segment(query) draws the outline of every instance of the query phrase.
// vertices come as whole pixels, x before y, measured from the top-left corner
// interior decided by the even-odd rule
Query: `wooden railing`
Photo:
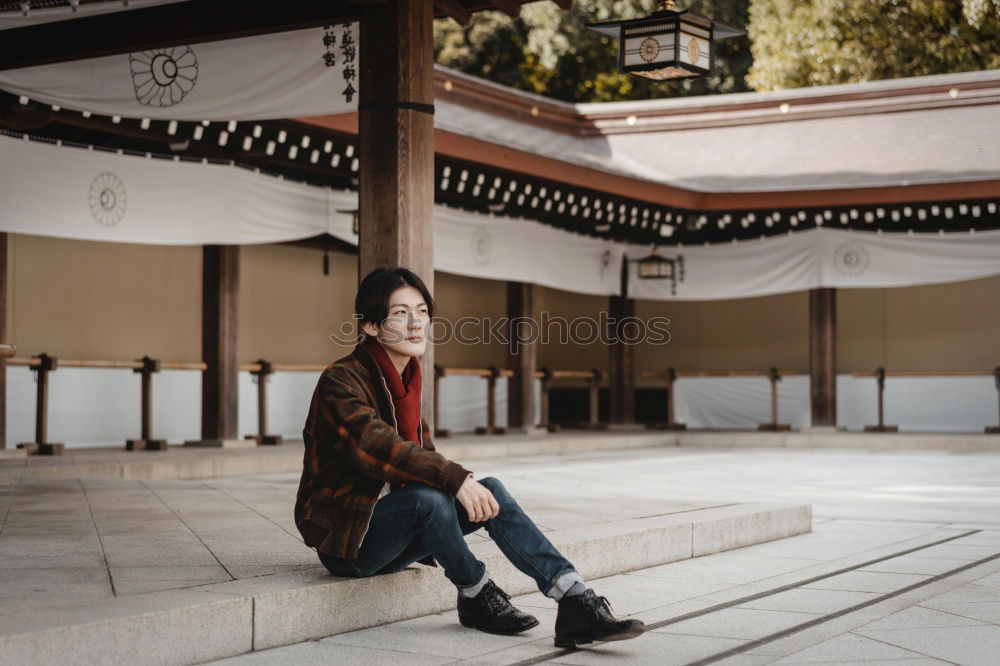
[[[328,366],[324,364],[306,363],[276,363],[270,362],[265,359],[259,359],[255,362],[240,364],[238,370],[250,372],[257,386],[258,412],[258,435],[249,435],[245,438],[255,440],[258,445],[273,445],[280,444],[283,440],[282,435],[267,434],[268,429],[267,420],[267,378],[276,372],[321,372]]]
[[[561,423],[562,426],[594,430],[607,428],[607,423],[599,421],[599,387],[605,373],[597,369],[587,370],[553,370],[543,369],[548,375],[548,381],[556,379],[573,379],[586,381],[588,391],[588,420],[584,422],[575,422]],[[549,388],[543,378],[542,400],[544,417],[546,421],[549,417]]]
[[[47,438],[48,375],[61,367],[112,369],[129,369],[141,375],[141,432],[139,438],[126,440],[126,450],[165,450],[167,446],[166,440],[152,438],[152,375],[164,369],[204,371],[208,366],[203,362],[161,361],[147,357],[132,361],[96,359],[60,359],[44,354],[28,358],[9,358],[7,365],[27,367],[37,372],[35,441],[18,444],[18,448],[26,449],[29,454],[61,455],[65,444],[49,442]]]
[[[544,367],[534,372],[534,377],[541,380],[541,408],[539,427],[544,428],[550,432],[558,431],[561,426],[550,422],[550,394],[551,382],[556,379],[581,379],[587,381],[589,396],[588,420],[584,422],[560,424],[563,426],[590,429],[604,429],[608,425],[598,421],[598,403],[599,387],[603,374],[598,370],[551,370]],[[451,431],[436,424],[441,424],[440,413],[440,380],[447,376],[477,376],[487,380],[487,425],[474,428],[477,434],[503,434],[507,429],[496,425],[496,384],[498,379],[515,377],[512,369],[501,369],[494,366],[484,368],[450,367],[435,365],[435,390],[434,419],[436,426],[435,437],[447,437],[451,435]]]
[[[139,439],[127,439],[125,446],[128,451],[147,450],[166,450],[167,440],[154,438],[152,434],[152,376],[162,370],[180,370],[205,371],[208,365],[204,362],[182,361],[161,361],[147,356],[137,360],[81,359],[60,359],[44,354],[29,358],[9,358],[6,365],[27,367],[37,372],[35,441],[18,444],[18,448],[26,449],[30,453],[58,455],[64,452],[64,444],[47,441],[47,417],[49,374],[60,368],[129,369],[141,375],[141,431]],[[267,377],[277,371],[300,372],[320,372],[327,366],[322,364],[288,363],[272,363],[262,359],[252,363],[241,364],[238,369],[252,373],[258,386],[258,435],[247,436],[260,444],[270,445],[282,442],[281,436],[267,434]],[[14,348],[8,345],[0,345],[0,356],[13,356]]]
[[[93,359],[60,359],[44,354],[29,358],[14,357],[15,347],[0,344],[0,357],[6,365],[27,367],[37,372],[35,441],[17,444],[31,453],[62,454],[65,445],[47,441],[48,375],[60,367],[115,369],[129,369],[141,375],[141,431],[139,439],[127,439],[126,450],[165,450],[167,441],[152,437],[152,375],[164,369],[206,371],[205,362],[162,361],[148,357],[132,361]],[[771,422],[758,425],[759,430],[789,430],[789,425],[778,422],[777,384],[783,377],[796,375],[795,371],[781,371],[773,367],[766,371],[676,371],[673,367],[660,372],[642,371],[641,378],[666,380],[666,421],[648,424],[656,429],[686,429],[685,424],[676,422],[674,415],[675,382],[681,378],[704,377],[765,377],[770,383]],[[493,366],[484,368],[446,367],[434,365],[434,419],[437,437],[450,437],[451,431],[440,427],[440,380],[447,376],[476,376],[486,380],[487,424],[476,428],[476,434],[501,434],[507,431],[496,423],[496,388],[499,378],[513,378],[514,371]],[[563,425],[599,430],[608,426],[598,419],[598,396],[603,374],[600,370],[554,370],[544,367],[534,373],[534,377],[541,380],[541,405],[540,424],[551,432],[560,428],[550,421],[550,390],[552,380],[571,379],[586,381],[588,389],[588,420],[581,423],[568,423]],[[309,363],[274,363],[260,358],[256,362],[240,364],[238,370],[251,372],[258,386],[258,435],[246,436],[262,445],[281,443],[281,436],[267,434],[267,378],[276,372],[322,372],[328,365]],[[878,424],[865,426],[865,432],[896,432],[898,427],[884,423],[884,394],[886,377],[925,377],[994,376],[998,395],[998,422],[1000,422],[1000,365],[992,371],[887,371],[880,366],[873,373],[855,372],[854,377],[875,377],[877,381]],[[1000,425],[986,427],[986,433],[1000,433]]]
[[[874,425],[866,425],[863,429],[867,432],[898,432],[898,426],[884,424],[884,397],[886,377],[948,377],[971,376],[993,376],[998,394],[998,426],[986,426],[984,430],[987,433],[1000,433],[1000,366],[995,367],[993,371],[886,371],[884,367],[879,366],[874,372],[855,372],[851,374],[857,378],[875,377],[877,384],[877,403],[878,423]]]
[[[655,422],[648,425],[653,428],[671,430],[679,430],[686,429],[686,425],[675,421],[674,414],[674,384],[678,378],[687,377],[766,377],[770,384],[770,396],[771,422],[758,424],[758,430],[775,431],[788,431],[791,425],[778,422],[778,404],[777,385],[782,377],[797,375],[795,371],[782,370],[772,367],[766,371],[677,371],[672,367],[660,372],[645,371],[641,373],[641,377],[651,379],[666,379],[666,414],[667,418],[665,422]]]

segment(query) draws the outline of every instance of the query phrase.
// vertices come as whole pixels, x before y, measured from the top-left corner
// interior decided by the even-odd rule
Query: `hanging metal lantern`
[[[708,75],[713,71],[715,42],[745,34],[744,30],[701,17],[684,10],[676,10],[674,1],[663,0],[660,10],[644,18],[586,24],[591,29],[619,40],[618,66],[624,72],[658,81]]]
[[[626,254],[622,256],[620,283],[620,296],[624,298],[628,295],[629,272],[628,263],[636,263],[638,276],[641,279],[666,279],[671,281],[671,295],[676,295],[677,282],[684,282],[684,259],[682,254],[672,258],[661,256],[657,247],[653,246],[651,254],[639,259],[629,259]]]

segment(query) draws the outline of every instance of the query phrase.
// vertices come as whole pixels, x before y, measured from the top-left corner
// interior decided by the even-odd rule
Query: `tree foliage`
[[[1000,0],[847,0],[751,0],[749,32],[752,44],[753,63],[747,81],[756,91],[886,79],[941,73],[989,69],[1000,66]]]
[[[440,64],[516,88],[572,102],[602,102],[748,90],[743,80],[751,63],[748,39],[744,37],[721,42],[716,55],[716,70],[711,77],[659,83],[622,73],[617,69],[617,41],[586,28],[584,23],[647,16],[659,6],[654,0],[575,0],[570,11],[564,12],[551,2],[545,1],[523,5],[520,18],[513,20],[499,12],[481,12],[475,15],[471,24],[464,28],[450,20],[435,21],[435,58]],[[692,0],[685,8],[731,25],[745,26],[749,0]]]
[[[657,9],[657,0],[575,0],[571,10],[565,13],[548,0],[524,5],[519,19],[512,19],[499,12],[479,12],[464,29],[449,19],[435,21],[435,58],[443,65],[522,90],[572,102],[603,102],[823,85],[1000,67],[1000,0],[691,0],[678,6],[727,24],[747,28],[748,36],[719,42],[716,54],[716,70],[711,76],[661,83],[621,73],[616,67],[617,41],[585,28],[585,23],[646,16]]]

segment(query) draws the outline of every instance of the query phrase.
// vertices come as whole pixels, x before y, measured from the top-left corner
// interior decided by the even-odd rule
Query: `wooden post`
[[[589,405],[588,416],[587,429],[604,429],[606,425],[599,422],[599,387],[602,376],[602,372],[597,369],[592,370],[593,375],[588,381]]]
[[[815,288],[810,290],[809,301],[810,394],[811,400],[811,426],[835,427],[837,419],[836,408],[836,290],[832,288]]]
[[[62,455],[64,451],[64,443],[47,443],[48,375],[59,367],[57,359],[41,352],[37,357],[40,361],[38,365],[33,367],[37,374],[35,442],[19,443],[17,448],[25,449],[28,454],[51,455]]]
[[[634,374],[634,345],[623,342],[626,319],[635,317],[635,300],[612,295],[609,300],[610,317],[609,324],[609,336],[612,340],[610,347],[609,382],[610,398],[610,422],[618,424],[630,424],[634,422],[635,381]]]
[[[360,7],[359,161],[359,280],[376,268],[402,266],[418,273],[433,294],[433,204],[434,198],[433,93],[433,0],[397,0],[393,2],[364,2]],[[434,347],[429,344],[421,362],[423,376],[431,376],[434,364]],[[423,393],[422,413],[433,415],[433,387]]]
[[[877,390],[878,425],[867,425],[863,428],[865,432],[898,432],[898,426],[894,425],[885,425],[884,420],[884,390],[886,373],[884,367],[878,367],[874,374],[877,381]]]
[[[8,271],[8,233],[0,231],[0,343],[8,343],[6,322]],[[0,450],[6,449],[6,370],[7,366],[6,357],[0,355]]]
[[[507,429],[496,425],[496,390],[497,380],[500,375],[500,369],[495,366],[489,366],[490,374],[487,378],[487,425],[484,427],[476,427],[475,434],[504,434]]]
[[[145,355],[141,360],[143,366],[132,371],[141,375],[141,431],[139,439],[130,439],[126,441],[126,450],[130,451],[143,450],[168,450],[166,439],[152,439],[152,398],[151,391],[152,375],[160,370],[160,362]]]
[[[446,370],[442,366],[435,364],[434,369],[433,404],[433,422],[436,426],[431,426],[435,437],[450,437],[452,433],[449,429],[440,428],[440,380],[446,374]]]
[[[686,424],[676,422],[674,413],[675,405],[675,384],[677,377],[675,369],[672,366],[665,371],[666,387],[667,417],[668,415],[667,430],[682,430],[686,429]]]
[[[189,446],[240,446],[244,441],[237,439],[238,417],[238,312],[239,290],[239,247],[231,245],[205,245],[203,249],[202,344],[202,359],[207,365],[202,378],[202,423],[200,440],[185,442]]]
[[[526,432],[534,430],[536,422],[534,394],[535,371],[537,360],[537,343],[538,325],[533,318],[534,286],[530,283],[507,281],[507,315],[509,320],[507,366],[515,374],[508,382],[508,428],[513,431]]]
[[[557,432],[561,427],[557,424],[550,423],[550,389],[552,377],[552,371],[547,367],[540,368],[541,378],[540,418],[540,427],[544,427],[549,432]]]
[[[269,376],[274,372],[271,362],[259,358],[256,363],[261,368],[251,372],[257,384],[258,406],[258,434],[245,436],[245,439],[252,440],[259,445],[273,445],[280,444],[283,440],[282,436],[268,434],[267,415],[267,383]]]
[[[995,384],[998,394],[998,423],[1000,423],[1000,366],[996,366],[993,373]],[[1000,433],[1000,425],[995,426],[987,426],[985,429],[985,433]]]
[[[780,373],[776,367],[771,367],[768,372],[768,378],[770,383],[771,403],[771,422],[759,424],[758,429],[764,431],[786,431],[790,430],[790,425],[786,424],[778,423],[778,394],[777,389],[778,383],[781,379]]]

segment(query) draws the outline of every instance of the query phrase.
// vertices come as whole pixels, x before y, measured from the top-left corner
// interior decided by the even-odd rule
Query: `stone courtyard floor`
[[[551,645],[556,604],[536,593],[514,597],[516,604],[540,617],[540,626],[517,637],[492,636],[460,627],[453,610],[214,662],[218,664],[440,664],[456,662],[490,664],[872,664],[1000,664],[1000,455],[991,453],[875,452],[828,450],[670,448],[666,449],[483,461],[473,467],[479,476],[495,475],[515,492],[530,492],[536,497],[590,496],[609,505],[631,505],[646,498],[683,497],[692,502],[812,503],[814,520],[812,533],[590,581],[596,590],[609,598],[616,613],[644,619],[651,631],[636,640],[562,651]]]

